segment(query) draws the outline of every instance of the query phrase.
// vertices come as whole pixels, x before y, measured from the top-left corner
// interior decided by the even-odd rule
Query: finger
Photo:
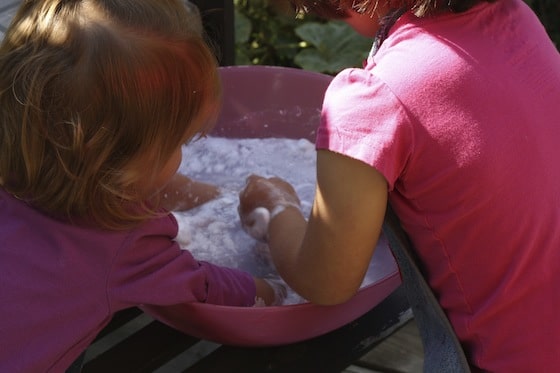
[[[295,194],[295,190],[291,184],[283,179],[278,177],[271,177],[273,178],[268,179],[273,185],[285,191],[287,191],[293,194]]]
[[[265,179],[262,176],[254,174],[250,174],[246,179],[246,184],[254,183],[255,182],[261,179]]]

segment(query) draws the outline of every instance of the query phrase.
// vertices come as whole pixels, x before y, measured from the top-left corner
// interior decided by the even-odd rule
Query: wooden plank
[[[98,340],[111,333],[125,324],[142,314],[141,310],[137,308],[130,308],[122,311],[117,312],[107,326],[100,332],[96,338]]]
[[[408,322],[400,329],[354,363],[356,366],[376,371],[408,373],[422,373],[423,369],[423,348],[419,332],[414,319]]]
[[[158,367],[162,365],[183,351],[187,349],[199,341],[199,339],[185,334],[169,327],[157,321],[154,321],[105,352],[90,361],[86,363],[82,371],[84,373],[94,373],[117,372],[121,373],[134,372],[151,372]]]

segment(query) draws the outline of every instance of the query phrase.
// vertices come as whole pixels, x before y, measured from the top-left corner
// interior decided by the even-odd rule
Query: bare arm
[[[182,174],[176,173],[169,183],[159,192],[159,206],[169,211],[182,211],[194,208],[215,198],[220,194],[218,187],[210,184],[200,182],[193,180]]]
[[[311,214],[307,223],[297,208],[289,207],[271,219],[268,231],[271,254],[278,271],[288,285],[309,301],[320,304],[335,304],[344,302],[356,293],[362,282],[375,248],[381,229],[387,203],[387,185],[383,176],[373,168],[359,161],[328,151],[318,151],[317,166],[317,189]]]

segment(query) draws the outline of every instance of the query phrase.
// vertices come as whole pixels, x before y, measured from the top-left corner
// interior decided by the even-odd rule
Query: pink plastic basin
[[[374,281],[369,285],[365,286],[348,302],[334,306],[319,306],[308,303],[284,306],[243,308],[194,303],[188,306],[189,317],[193,322],[185,328],[194,336],[224,344],[243,346],[267,346],[293,343],[321,335],[347,324],[370,310],[398,287],[401,282],[397,266],[383,236],[377,247],[371,265],[375,270]],[[316,128],[318,124],[324,91],[331,80],[331,76],[290,68],[263,66],[234,66],[220,68],[224,89],[224,102],[221,116],[211,135],[234,138],[262,138],[267,137],[306,138],[314,142]]]

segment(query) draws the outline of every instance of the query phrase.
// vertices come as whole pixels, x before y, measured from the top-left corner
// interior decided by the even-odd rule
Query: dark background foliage
[[[335,74],[343,68],[351,66],[360,66],[371,46],[371,41],[356,34],[344,23],[339,21],[326,21],[310,16],[297,15],[288,7],[278,5],[287,2],[270,0],[234,0],[235,13],[236,65],[270,65],[294,67],[330,74]],[[560,46],[560,0],[524,0],[533,9],[545,27],[558,49]]]

